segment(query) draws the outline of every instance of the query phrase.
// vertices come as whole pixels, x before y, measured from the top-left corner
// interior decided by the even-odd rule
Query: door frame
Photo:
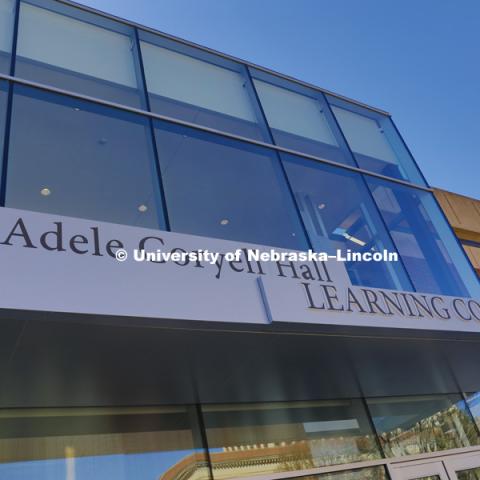
[[[391,480],[411,480],[431,476],[438,476],[440,480],[458,480],[456,472],[473,468],[480,468],[480,450],[463,453],[458,453],[452,452],[445,455],[437,455],[433,457],[416,460],[404,459],[401,461],[387,462],[387,467]]]
[[[476,452],[461,454],[448,458],[444,463],[448,474],[451,479],[457,480],[456,472],[459,471],[466,470],[474,468],[480,468],[480,453]]]
[[[453,480],[447,472],[444,462],[440,459],[429,459],[431,460],[410,461],[401,463],[394,465],[387,465],[387,467],[391,480],[411,480],[434,476],[439,478],[439,480]]]
[[[326,473],[332,473],[350,470],[358,470],[371,467],[380,466],[384,466],[391,479],[394,480],[393,470],[402,465],[406,466],[410,465],[440,462],[445,462],[448,480],[457,480],[455,473],[456,470],[464,470],[470,468],[475,468],[476,459],[480,460],[480,446],[474,446],[436,452],[391,458],[385,458],[361,462],[312,468],[308,469],[293,471],[288,471],[271,474],[248,476],[232,478],[231,480],[287,480],[295,479],[302,480],[301,477],[321,474]]]

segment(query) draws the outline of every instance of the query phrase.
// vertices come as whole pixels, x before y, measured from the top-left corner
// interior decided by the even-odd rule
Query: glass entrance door
[[[390,468],[392,480],[451,480],[448,475],[444,463],[441,461],[423,461],[419,462],[407,462],[392,466],[391,464]]]
[[[461,454],[416,461],[402,462],[390,464],[389,468],[392,480],[480,480],[480,452],[473,452],[471,453]]]
[[[465,454],[451,457],[445,460],[445,466],[448,474],[451,479],[460,480],[480,480],[480,454],[478,452],[471,454]]]

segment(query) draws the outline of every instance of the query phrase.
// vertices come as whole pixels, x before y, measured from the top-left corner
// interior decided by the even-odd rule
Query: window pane
[[[349,470],[315,475],[301,476],[301,480],[388,480],[389,478],[383,466],[379,466],[377,467],[365,468],[353,470]],[[433,478],[427,480],[437,480]],[[298,479],[300,477],[293,477]]]
[[[305,249],[306,245],[300,223],[291,200],[275,152],[243,142],[233,141],[222,137],[164,122],[156,122],[156,137],[171,228],[174,231],[289,248]]]
[[[28,88],[16,86],[13,107],[7,185],[6,206],[17,208],[147,227],[164,227],[160,219],[160,203],[148,122],[145,118],[114,109],[109,109],[93,104]]]
[[[392,177],[409,180],[423,185],[425,183],[412,158],[398,134],[389,117],[329,96],[333,112],[360,167],[364,169]]]
[[[371,178],[367,181],[378,206],[417,291],[427,293],[436,293],[455,296],[479,296],[479,289],[480,285],[462,250],[442,215],[431,194],[427,192],[402,185]]]
[[[480,392],[475,392],[466,395],[468,406],[473,417],[478,427],[480,428]]]
[[[202,406],[214,478],[225,478],[258,475],[306,469],[329,465],[341,464],[380,458],[380,454],[362,402],[355,400],[337,401],[231,405]],[[235,463],[236,467],[230,473],[223,468],[227,461]]]
[[[337,162],[353,165],[353,160],[339,133],[321,94],[309,90],[300,92],[294,90],[276,85],[270,82],[254,79],[254,83],[276,144],[301,152],[317,156]]]
[[[60,5],[56,7],[61,13],[22,2],[21,8],[17,50],[16,75],[43,83],[120,103],[136,106],[141,105],[138,89],[132,34],[128,28],[117,26],[126,32],[120,33],[112,29],[99,27],[94,22],[102,17],[89,15],[77,10]],[[105,26],[117,27],[112,21]]]
[[[477,431],[464,402],[458,394],[448,395],[409,397],[395,397],[367,400],[370,411],[385,454],[389,457],[394,457],[426,453],[475,445],[479,443]]]
[[[312,161],[292,156],[282,155],[289,180],[313,246],[318,251],[323,251],[334,254],[338,248],[345,254],[347,250],[361,253],[387,250],[391,252],[395,250],[362,177],[358,174]],[[401,290],[411,290],[412,288],[401,262],[345,262],[352,284]]]
[[[194,49],[189,50],[185,53],[151,43],[142,40],[141,48],[151,107],[154,112],[212,128],[258,139],[264,139],[258,123],[257,114],[248,82],[240,66],[230,64],[223,66],[216,64],[214,58],[200,59],[194,57]]]
[[[10,71],[10,62],[13,33],[14,16],[15,6],[15,0],[0,0],[0,73],[4,73],[8,74]]]
[[[197,423],[190,408],[178,407],[144,408],[108,408],[15,410],[3,411],[0,420],[0,478],[12,480],[30,479],[43,480],[103,480],[107,479],[124,480],[144,480],[164,478],[189,478],[191,474],[197,480],[209,479],[208,467],[205,453],[200,444]]]

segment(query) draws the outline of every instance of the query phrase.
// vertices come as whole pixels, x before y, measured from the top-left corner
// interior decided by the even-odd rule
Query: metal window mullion
[[[157,175],[157,179],[160,192],[162,212],[166,230],[170,232],[170,223],[162,175],[161,168],[160,158],[157,146],[153,118],[148,115],[148,127],[150,134],[151,145],[154,157],[155,169]],[[143,97],[142,99],[147,110],[151,113],[151,108],[147,85],[145,72],[139,37],[137,28],[133,27],[134,35],[134,40],[136,51],[136,56],[138,61],[141,80],[141,93]]]
[[[361,401],[363,406],[366,413],[371,430],[375,438],[375,442],[382,458],[384,459],[388,458],[386,453],[380,440],[380,436],[377,431],[370,409],[368,405],[367,398],[362,396]]]
[[[214,467],[211,456],[207,433],[202,405],[198,402],[195,406],[197,422],[202,444],[202,447],[205,451],[206,458],[210,477],[210,480],[214,480]]]
[[[415,168],[416,168],[424,182],[424,183],[427,187],[431,187],[430,186],[425,177],[423,173],[419,167],[413,155],[408,146],[404,140],[394,121],[390,118],[391,125],[392,125],[400,141],[404,146],[410,157]]]
[[[276,150],[276,156],[280,169],[282,177],[286,185],[294,207],[298,221],[299,221],[306,241],[309,249],[313,250],[313,244],[305,224],[298,205],[293,188],[290,182],[281,156],[278,150]],[[264,110],[250,73],[249,68],[245,67],[247,79],[254,95],[263,123],[272,145],[276,145],[273,134],[271,130]]]
[[[184,126],[198,130],[255,145],[312,160],[346,170],[353,171],[377,178],[404,185],[414,189],[432,192],[434,189],[424,186],[415,184],[408,181],[386,176],[378,173],[330,160],[262,141],[219,130],[160,114],[121,104],[71,91],[58,88],[21,78],[3,74],[0,74],[0,79],[4,79],[27,86],[58,94],[125,111],[171,123]]]
[[[12,116],[14,82],[8,81],[8,87],[7,106],[5,122],[4,137],[1,167],[0,188],[0,206],[4,208],[6,200],[6,194],[7,176],[10,139]],[[20,6],[20,0],[16,0],[15,6],[14,21],[10,67],[10,77],[15,77],[17,44],[19,24]]]

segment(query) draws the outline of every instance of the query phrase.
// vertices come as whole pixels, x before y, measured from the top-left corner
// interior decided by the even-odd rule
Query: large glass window
[[[423,185],[425,183],[411,156],[395,128],[390,118],[387,116],[342,100],[329,96],[329,100],[332,106],[332,110],[360,167],[366,170],[397,178],[409,180]]]
[[[447,395],[408,397],[392,397],[367,400],[376,430],[385,453],[389,457],[420,454],[456,448],[466,447],[479,444],[479,439],[476,427],[464,402],[458,394]]]
[[[277,79],[262,72],[253,70],[255,77],[253,81],[276,144],[304,153],[310,154],[337,162],[353,165],[354,161],[338,129],[322,94],[281,79]]]
[[[395,250],[365,183],[359,174],[290,155],[282,155],[286,171],[300,211],[315,250],[334,254],[338,248],[344,255],[347,250],[364,253],[387,250],[391,252]],[[352,284],[401,290],[411,290],[412,288],[401,262],[345,262]]]
[[[10,70],[11,47],[12,47],[15,4],[15,0],[0,0],[0,72],[8,74]]]
[[[151,108],[154,112],[220,130],[258,139],[266,139],[259,122],[259,111],[255,101],[252,87],[245,74],[245,67],[207,53],[171,42],[141,31],[141,48]]]
[[[475,392],[466,395],[468,406],[473,417],[479,429],[480,427],[480,392]]]
[[[6,206],[17,208],[147,227],[163,227],[160,204],[158,182],[152,150],[151,137],[147,119],[125,112],[16,85],[14,95],[7,179]]]
[[[375,436],[371,430],[366,412],[361,401],[353,400],[336,401],[258,404],[204,406],[202,407],[214,478],[226,478],[274,473],[368,460],[380,458]],[[235,466],[230,473],[223,466],[229,463]]]
[[[373,178],[367,180],[376,202],[417,291],[428,293],[436,293],[457,296],[472,296],[476,297],[480,295],[480,285],[465,255],[454,236],[434,200],[433,195],[427,192],[402,185]]]
[[[279,161],[274,152],[244,142],[234,141],[223,137],[165,122],[155,122],[156,137],[171,228],[174,231],[280,247],[302,249],[307,249],[300,223],[280,169]]]
[[[132,30],[127,27],[80,10],[68,7],[57,2],[45,4],[40,0],[34,4],[22,2],[21,6],[17,48],[16,75],[20,77],[34,80],[41,83],[120,103],[141,107],[141,98],[137,87],[139,83],[135,49]]]
[[[200,438],[194,413],[187,407],[146,408],[25,409],[19,410],[3,410],[0,414],[0,479],[11,480],[33,479],[38,480],[103,480],[107,479],[124,480],[149,480],[162,478],[170,480],[190,479],[205,480],[210,477],[205,452],[201,447]]]

